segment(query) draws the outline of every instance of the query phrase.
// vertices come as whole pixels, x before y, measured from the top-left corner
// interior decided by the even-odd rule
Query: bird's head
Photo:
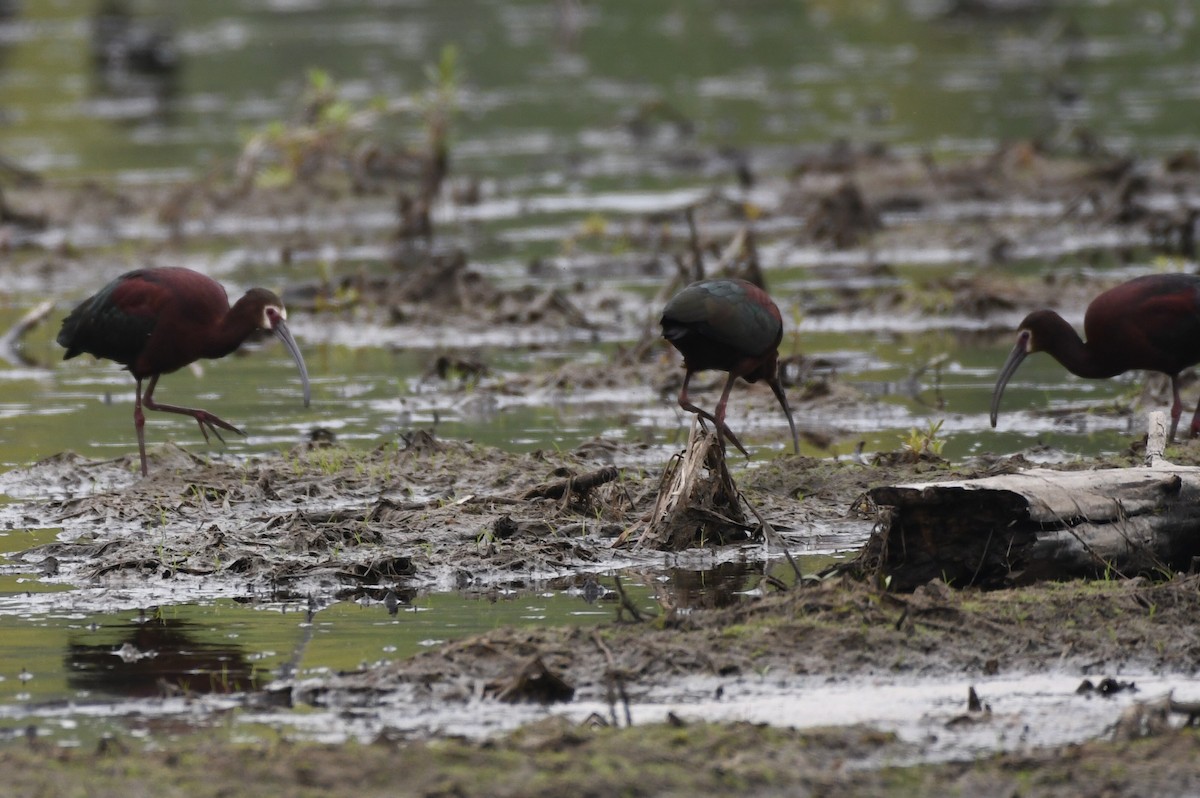
[[[1018,328],[1016,342],[1000,372],[993,394],[990,411],[991,427],[996,428],[1001,397],[1008,382],[1026,357],[1030,354],[1043,350],[1045,342],[1051,340],[1053,334],[1051,331],[1065,323],[1057,313],[1049,310],[1038,310],[1027,315]]]
[[[1058,335],[1060,330],[1066,323],[1059,314],[1051,310],[1043,309],[1028,314],[1018,327],[1017,336],[1017,345],[1022,347],[1027,354],[1044,351],[1051,340]]]
[[[311,390],[306,366],[298,346],[286,323],[287,313],[282,300],[274,293],[262,288],[253,288],[238,303],[246,303],[252,309],[256,309],[255,317],[259,328],[271,332],[282,341],[299,369],[304,391],[304,403],[306,407],[310,404]]]

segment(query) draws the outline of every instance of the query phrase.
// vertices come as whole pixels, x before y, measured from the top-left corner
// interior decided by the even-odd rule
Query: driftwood
[[[1050,579],[1168,574],[1192,569],[1194,558],[1200,557],[1200,468],[1173,465],[1161,459],[1161,439],[1154,428],[1165,424],[1160,414],[1152,414],[1146,467],[1066,472],[1038,469],[980,479],[877,487],[867,495],[879,509],[879,523],[855,565],[883,576],[894,590],[911,590],[935,578],[960,586],[1002,587]]]
[[[569,494],[585,495],[593,489],[616,479],[619,475],[618,469],[612,466],[607,466],[600,469],[553,483],[536,486],[525,493],[522,498],[528,500],[543,498],[558,500]]]

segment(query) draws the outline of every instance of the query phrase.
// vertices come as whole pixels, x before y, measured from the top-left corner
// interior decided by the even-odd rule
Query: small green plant
[[[945,444],[944,440],[938,437],[944,423],[944,418],[935,422],[931,421],[926,429],[922,430],[916,427],[911,428],[908,437],[903,444],[904,450],[913,454],[918,457],[925,455],[940,456]]]
[[[356,189],[364,187],[363,176],[378,165],[384,172],[395,171],[398,164],[420,159],[433,169],[416,170],[438,175],[437,183],[444,173],[451,122],[463,76],[456,47],[449,45],[442,48],[438,61],[426,68],[427,85],[411,103],[395,103],[380,95],[364,101],[345,98],[330,72],[319,68],[309,68],[296,119],[272,121],[247,138],[237,165],[238,177],[246,184],[264,188],[283,187],[311,181],[318,176],[341,172]],[[404,126],[395,124],[395,118],[416,108],[427,139],[425,152],[410,152],[395,138],[394,130],[404,137]]]

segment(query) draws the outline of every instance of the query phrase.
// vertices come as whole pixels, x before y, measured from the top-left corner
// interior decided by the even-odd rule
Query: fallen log
[[[1144,575],[1159,576],[1192,569],[1194,558],[1200,558],[1200,468],[1176,466],[1161,459],[1161,448],[1155,451],[1154,425],[1164,421],[1153,419],[1146,467],[1068,471],[1037,469],[979,479],[876,487],[866,494],[878,510],[879,523],[853,566],[855,570],[876,574],[895,590],[908,591],[937,578],[956,586],[1006,587],[1046,580]]]

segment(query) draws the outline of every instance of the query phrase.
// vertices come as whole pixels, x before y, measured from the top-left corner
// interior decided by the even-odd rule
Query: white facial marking
[[[286,321],[287,316],[286,311],[282,306],[268,305],[263,308],[263,314],[261,322],[261,328],[268,330],[273,330],[277,319]]]

